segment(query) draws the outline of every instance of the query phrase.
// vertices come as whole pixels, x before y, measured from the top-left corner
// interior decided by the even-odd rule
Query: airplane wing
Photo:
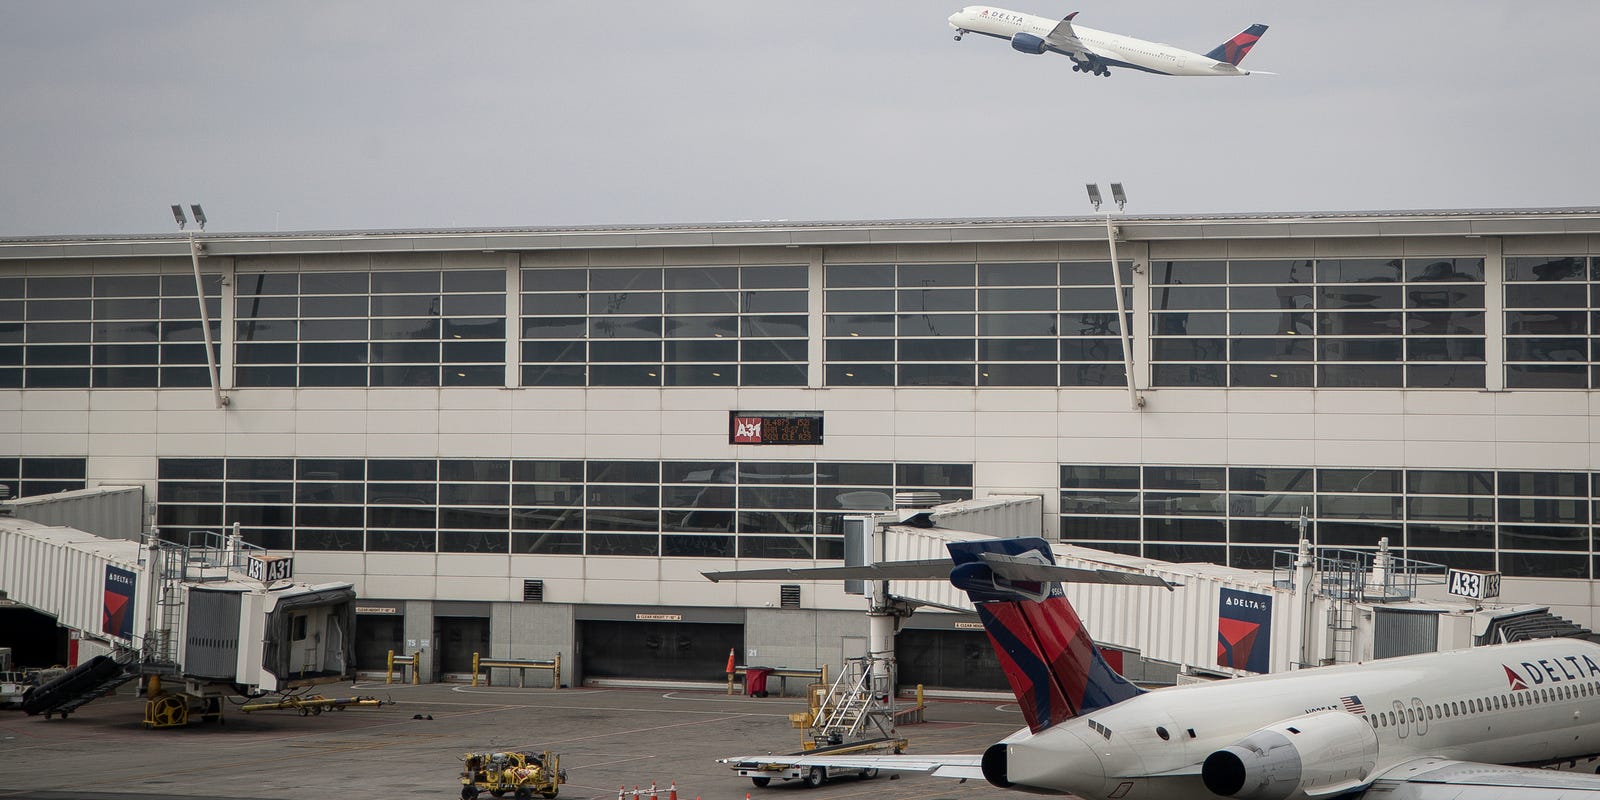
[[[1046,37],[1046,41],[1051,47],[1074,53],[1081,53],[1086,50],[1074,31],[1071,22],[1078,12],[1072,12],[1060,21]]]
[[[1532,768],[1506,766],[1433,758],[1422,758],[1400,764],[1381,773],[1373,781],[1365,797],[1381,797],[1387,800],[1454,800],[1458,798],[1514,798],[1530,800],[1600,796],[1600,775]]]
[[[980,754],[934,755],[812,755],[768,755],[723,759],[718,761],[736,768],[811,767],[874,769],[884,772],[895,772],[928,774],[934,777],[965,780],[972,779],[983,779]]]

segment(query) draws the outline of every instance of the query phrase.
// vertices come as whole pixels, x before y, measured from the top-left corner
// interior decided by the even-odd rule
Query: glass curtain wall
[[[837,462],[426,459],[269,459],[161,458],[157,521],[163,536],[182,542],[194,531],[223,529],[238,523],[248,542],[275,549],[475,553],[523,553],[683,557],[842,558],[844,515],[891,509],[896,491],[936,491],[944,502],[972,498],[972,464]]]
[[[1344,259],[1232,261],[1159,261],[1151,263],[1152,386],[1484,388],[1485,382],[1484,311],[1484,260],[1480,258]]]
[[[1468,569],[1497,570],[1511,576],[1588,578],[1591,566],[1591,502],[1600,502],[1600,473],[1469,470],[1353,469],[1298,467],[1062,465],[1060,537],[1068,543],[1171,561],[1203,561],[1252,569],[1271,568],[1273,550],[1296,546],[1301,513],[1308,515],[1310,540],[1318,547],[1370,549],[1386,536],[1392,548],[1408,557]]]
[[[0,389],[206,387],[211,386],[193,274],[179,274],[0,277]],[[220,339],[221,275],[202,275],[214,341]]]
[[[1043,262],[1037,263],[831,264],[825,266],[825,379],[828,386],[1123,386],[1126,382],[1110,262]],[[1125,285],[1131,285],[1131,263],[1122,265]],[[1130,309],[1131,290],[1123,290]]]
[[[523,386],[806,386],[808,345],[808,268],[804,266],[621,268],[529,268],[522,271],[521,365]]]

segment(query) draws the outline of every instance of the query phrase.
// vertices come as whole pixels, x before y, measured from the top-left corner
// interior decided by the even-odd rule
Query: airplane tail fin
[[[1231,64],[1237,66],[1250,51],[1255,44],[1267,30],[1267,25],[1258,23],[1251,26],[1231,39],[1219,45],[1204,55],[1214,60]]]
[[[997,575],[982,561],[982,553],[997,553],[1054,565],[1054,559],[1048,541],[1032,538],[947,543],[955,566],[949,579],[972,598],[1031,731],[1036,733],[1071,718],[1120,702],[1144,692],[1110,667],[1088,635],[1079,617],[1056,582],[1011,581]]]

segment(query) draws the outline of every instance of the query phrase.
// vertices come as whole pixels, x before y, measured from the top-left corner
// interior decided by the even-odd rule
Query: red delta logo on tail
[[[1237,66],[1250,51],[1267,29],[1268,25],[1260,24],[1255,24],[1226,42],[1219,45],[1204,55],[1214,60],[1231,64]]]
[[[981,555],[993,553],[1054,565],[1050,544],[1039,538],[950,542],[947,546],[955,565],[949,580],[971,597],[1031,731],[1038,732],[1064,721],[1136,696],[1143,691],[1112,670],[1092,640],[1057,582],[1008,581],[994,574]]]

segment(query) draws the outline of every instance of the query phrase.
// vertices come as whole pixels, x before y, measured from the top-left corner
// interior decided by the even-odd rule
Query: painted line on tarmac
[[[637,761],[652,760],[658,758],[658,756],[640,756],[586,764],[573,764],[572,769],[587,769],[626,763]]]
[[[740,696],[731,697],[718,695],[704,696],[681,696],[679,692],[669,692],[659,695],[664,699],[677,701],[696,702],[741,703],[747,704],[751,702],[751,698]],[[801,698],[795,698],[796,702],[800,702]]]
[[[721,722],[731,721],[751,716],[746,714],[737,714],[710,719],[641,728],[637,727],[600,734],[554,740],[552,744],[577,742],[614,737],[624,735],[630,735],[697,726]]]
[[[409,711],[410,707],[439,706],[488,707],[487,710],[532,709],[552,709],[582,711],[606,711],[642,713],[708,715],[726,714],[726,711],[707,711],[678,708],[657,708],[626,706],[592,706],[539,703],[477,702],[416,700],[403,702]],[[763,717],[788,717],[787,713],[746,712],[738,716]]]
[[[469,685],[453,686],[449,691],[465,694],[479,694],[494,695],[521,694],[529,697],[528,692],[549,692],[556,691],[549,688],[516,688],[474,687]],[[588,690],[580,690],[564,689],[559,691],[562,696],[597,694],[604,693],[605,690],[596,689]]]

